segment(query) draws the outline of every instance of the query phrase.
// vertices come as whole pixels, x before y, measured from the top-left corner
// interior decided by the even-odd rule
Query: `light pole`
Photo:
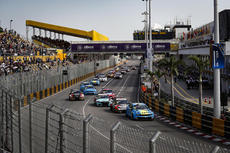
[[[147,43],[146,41],[147,47],[146,45],[147,49],[147,64],[150,72],[151,71],[152,73],[152,64],[153,60],[152,51],[152,35],[151,20],[151,0],[143,0],[141,1],[146,1],[146,18],[148,18],[147,15],[149,15],[149,21],[145,20],[147,21],[146,25],[148,25],[149,22],[149,26],[148,28],[146,27],[147,30],[149,27],[149,32],[146,33],[149,33],[149,38],[147,35]],[[148,1],[149,3],[149,10],[148,7]],[[149,47],[148,44],[148,38],[149,40]]]
[[[152,64],[153,60],[152,49],[152,34],[151,19],[151,0],[149,0],[149,47],[147,57],[148,55],[149,63],[149,71],[153,72],[152,71]]]
[[[13,21],[11,18],[10,23],[10,32],[11,30],[11,25]]]
[[[220,110],[220,104],[221,106],[220,99],[220,69],[214,69],[214,117],[219,118],[220,118],[221,113]],[[218,6],[218,1],[216,0],[214,0],[214,27],[215,29],[214,34],[214,42],[215,44],[219,43],[219,23]]]

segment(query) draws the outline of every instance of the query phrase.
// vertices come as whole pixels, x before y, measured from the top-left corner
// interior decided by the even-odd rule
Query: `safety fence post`
[[[46,117],[45,130],[45,153],[48,153],[48,130],[49,124],[48,126],[49,122],[49,114],[50,116],[49,112],[50,110],[53,106],[52,104],[50,107],[46,108]]]
[[[89,151],[89,123],[93,116],[90,114],[83,120],[83,153],[88,153]]]
[[[157,131],[154,136],[150,139],[149,144],[149,153],[156,153],[156,141],[159,136],[161,133],[160,131]]]
[[[113,127],[110,131],[110,153],[115,153],[116,151],[116,131],[119,127],[121,123],[118,121]]]
[[[32,103],[36,101],[36,98],[33,98],[32,102],[31,100],[28,101],[29,105],[29,147],[30,153],[32,153]]]
[[[19,153],[22,153],[22,139],[21,135],[22,137],[21,132],[21,103],[25,100],[21,99],[18,99],[18,110],[17,108],[18,112],[18,125],[19,139]]]
[[[11,152],[14,152],[14,143],[13,130],[13,116],[14,118],[13,113],[13,101],[11,96],[10,98],[10,114],[11,118],[10,121],[11,135]]]
[[[2,89],[1,97],[1,101],[0,99],[1,103],[1,108],[0,106],[1,110],[1,119],[0,124],[1,122],[0,127],[0,148],[3,148],[4,150],[4,142],[3,137],[4,139],[4,133],[2,132],[4,132],[3,128],[4,124],[4,117],[3,119],[4,113],[4,106],[3,99],[4,93]],[[2,153],[2,151],[0,152]]]

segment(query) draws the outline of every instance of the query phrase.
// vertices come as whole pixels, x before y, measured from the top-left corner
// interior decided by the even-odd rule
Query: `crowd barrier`
[[[230,121],[226,120],[218,119],[211,116],[205,114],[201,114],[197,112],[193,111],[188,107],[187,109],[185,108],[183,109],[177,106],[173,107],[167,103],[160,102],[153,96],[149,93],[145,93],[141,91],[140,92],[140,102],[144,102],[146,104],[157,113],[161,115],[167,116],[173,120],[189,125],[197,129],[201,130],[210,134],[221,136],[226,138],[230,138]]]

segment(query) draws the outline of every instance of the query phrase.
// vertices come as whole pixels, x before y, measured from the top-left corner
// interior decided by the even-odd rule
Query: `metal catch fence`
[[[96,62],[91,62],[79,64],[72,65],[63,67],[64,66],[58,66],[57,69],[48,70],[44,70],[32,72],[22,72],[0,77],[0,83],[5,85],[4,86],[5,88],[10,89],[15,94],[20,97],[29,95],[32,93],[40,92],[41,91],[58,85],[65,82],[70,81],[76,78],[78,78],[87,74],[95,72],[99,70],[114,66],[117,64],[113,58],[109,60],[104,60],[96,61],[99,65],[100,66],[95,66]],[[63,70],[67,70],[68,73],[65,75],[63,74]]]

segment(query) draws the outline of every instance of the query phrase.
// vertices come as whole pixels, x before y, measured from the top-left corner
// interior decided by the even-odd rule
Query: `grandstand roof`
[[[87,31],[76,29],[66,27],[62,26],[54,25],[46,23],[38,22],[39,21],[26,20],[26,26],[30,26],[33,27],[50,31],[54,32],[71,36],[82,38],[89,39],[95,41],[105,41],[110,40],[106,36],[99,33],[93,30],[91,31]]]

